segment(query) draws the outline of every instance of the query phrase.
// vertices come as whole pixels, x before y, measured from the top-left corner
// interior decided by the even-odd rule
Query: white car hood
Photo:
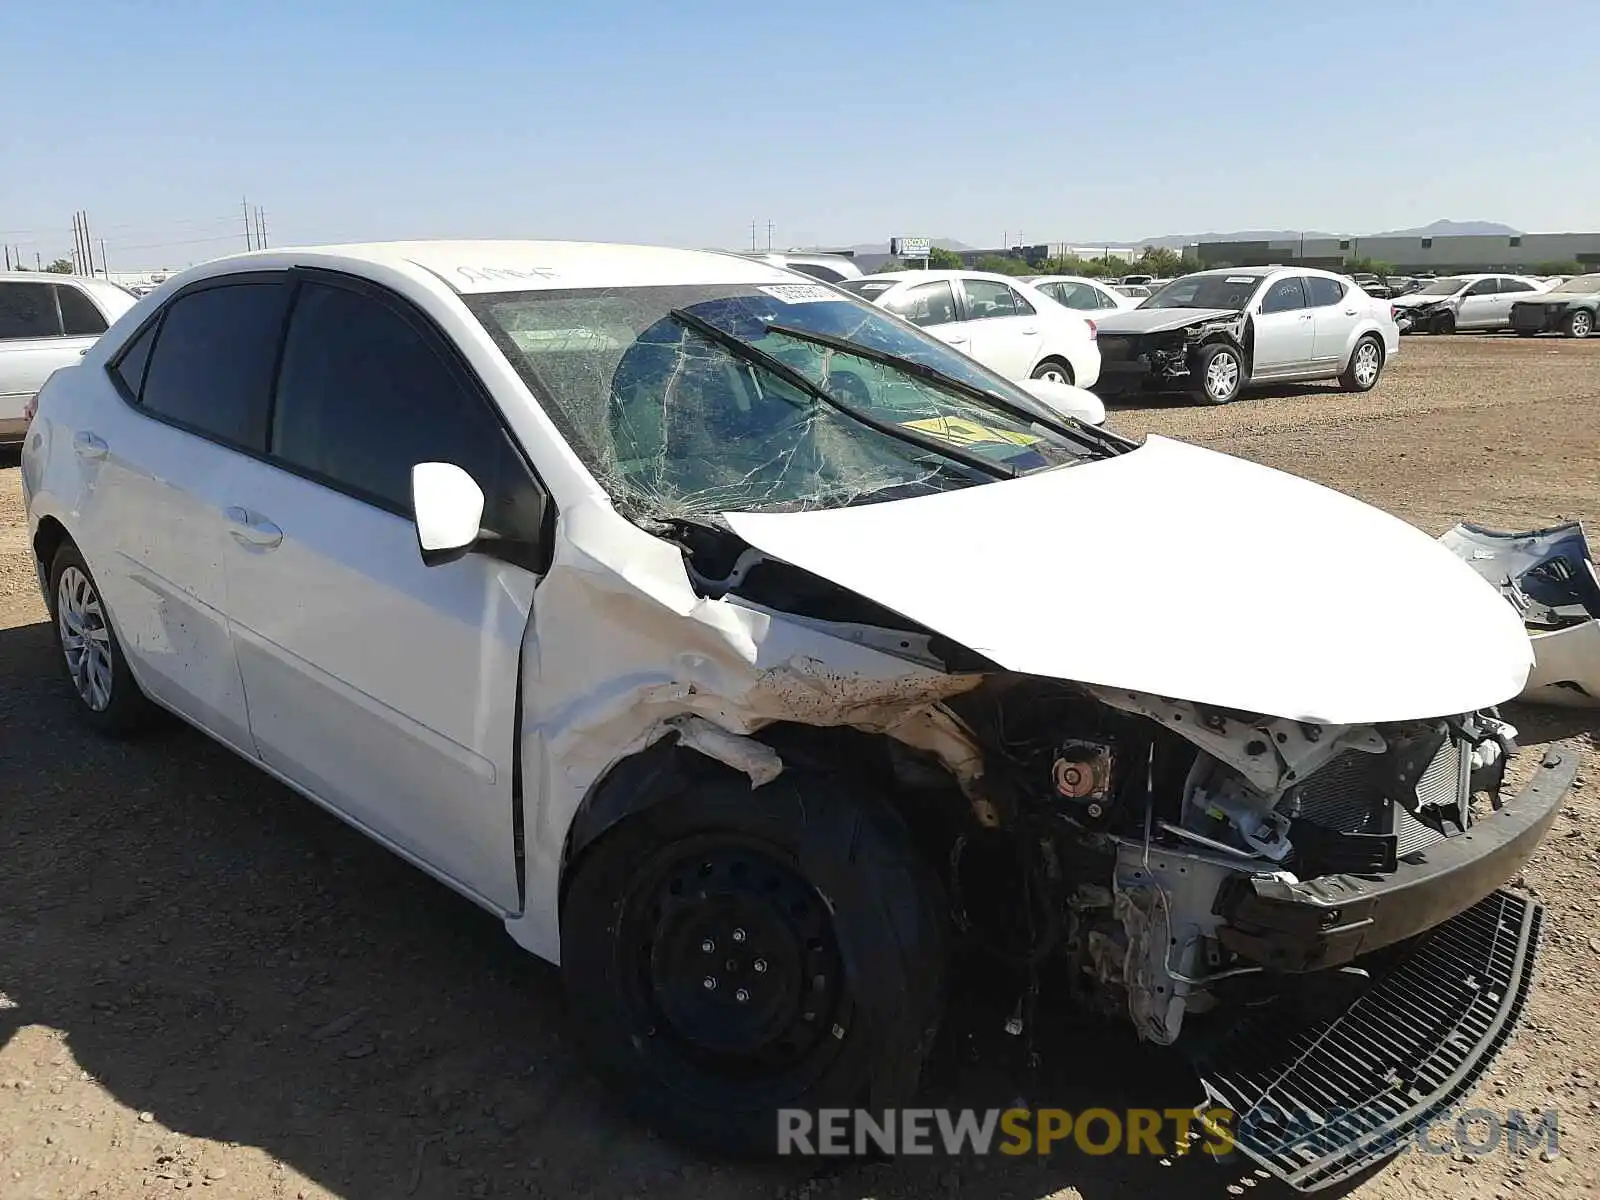
[[[1521,691],[1533,661],[1528,637],[1512,608],[1464,562],[1421,531],[1371,506],[1298,477],[1154,435],[1141,448],[1117,457],[927,497],[806,513],[726,515],[734,532],[758,549],[842,585],[988,657],[1005,669],[1324,724],[1347,725],[1437,717],[1499,704]]]
[[[1440,296],[1436,295],[1424,296],[1413,293],[1393,299],[1390,303],[1399,308],[1407,308],[1453,300],[1459,298],[1459,293],[1449,296]]]

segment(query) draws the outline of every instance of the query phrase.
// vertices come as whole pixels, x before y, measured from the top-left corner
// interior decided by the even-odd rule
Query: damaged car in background
[[[1513,303],[1510,309],[1510,326],[1520,336],[1534,336],[1542,333],[1559,332],[1570,338],[1587,338],[1593,334],[1600,319],[1600,272],[1571,277],[1556,284],[1540,295],[1522,298]]]
[[[1534,665],[1521,696],[1529,702],[1577,706],[1600,706],[1600,579],[1581,522],[1518,533],[1494,530],[1464,523],[1447,532],[1440,540],[1498,588],[1525,623],[1532,645]]]
[[[1374,300],[1348,280],[1329,272],[1298,268],[1258,267],[1197,272],[1166,284],[1134,310],[1106,314],[1097,320],[1102,366],[1097,391],[1105,398],[1136,391],[1184,391],[1202,403],[1223,404],[1237,399],[1248,387],[1274,382],[1337,379],[1346,391],[1367,391],[1376,385],[1385,363],[1399,351],[1398,333],[1387,304]]]
[[[1515,1024],[1529,987],[1541,909],[1499,887],[1534,853],[1574,769],[1552,752],[1518,796],[1501,789],[1515,733],[1495,707],[1524,687],[1532,657],[1519,617],[1468,565],[1420,531],[1346,496],[1261,466],[1156,436],[1138,444],[1067,415],[881,309],[778,268],[732,256],[642,247],[510,241],[266,250],[196,266],[141,303],[42,392],[21,461],[28,525],[67,680],[88,725],[123,735],[168,708],[498,916],[521,946],[560,965],[579,1039],[639,1113],[674,1135],[728,1149],[772,1151],[778,1108],[897,1107],[914,1097],[952,984],[1002,971],[1018,990],[1018,1029],[1105,1012],[1198,1064],[1196,1098],[1240,1113],[1239,1147],[1295,1187],[1318,1188],[1365,1166],[1471,1086]],[[1246,274],[1209,319],[1248,354],[1268,273]],[[1060,970],[1082,1009],[1033,1003],[1045,970]],[[1396,594],[1426,621],[1396,619]]]

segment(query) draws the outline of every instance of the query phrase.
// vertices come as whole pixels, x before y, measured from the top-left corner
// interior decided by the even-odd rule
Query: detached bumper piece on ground
[[[1515,1027],[1531,987],[1543,906],[1500,889],[1445,922],[1375,958],[1367,978],[1350,976],[1359,995],[1337,1015],[1317,1014],[1301,1001],[1327,1000],[1322,988],[1263,1007],[1228,1026],[1217,1039],[1197,1043],[1197,1065],[1210,1104],[1234,1111],[1235,1144],[1246,1156],[1300,1191],[1315,1191],[1344,1180],[1394,1154],[1427,1123],[1447,1113],[1471,1092]],[[1514,804],[1531,812],[1545,812],[1568,790],[1578,767],[1577,756],[1552,750]]]
[[[1499,589],[1525,621],[1535,654],[1535,664],[1521,697],[1531,702],[1577,706],[1600,705],[1600,579],[1581,522],[1518,533],[1497,531],[1470,524],[1459,524],[1439,539]]]

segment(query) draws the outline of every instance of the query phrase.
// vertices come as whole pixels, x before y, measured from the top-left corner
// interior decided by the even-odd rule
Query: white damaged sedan
[[[1072,416],[1083,394],[1046,383],[1023,390],[872,305],[761,262],[709,253],[588,243],[399,243],[259,252],[195,267],[140,303],[41,392],[21,462],[31,541],[73,695],[90,726],[123,735],[168,709],[492,912],[526,949],[561,965],[582,1042],[647,1117],[678,1135],[739,1149],[773,1148],[777,1109],[897,1105],[914,1094],[951,979],[991,954],[1029,991],[1043,963],[1060,963],[1079,998],[1170,1044],[1193,1023],[1227,1051],[1201,1065],[1207,1096],[1267,1125],[1238,1144],[1298,1187],[1340,1179],[1377,1156],[1372,1131],[1393,1133],[1485,1066],[1520,1011],[1530,977],[1539,906],[1496,889],[1533,854],[1575,765],[1551,755],[1519,797],[1499,792],[1513,732],[1494,709],[1522,687],[1532,660],[1522,622],[1486,581],[1427,535],[1353,499],[1269,469],[1160,437],[1138,445]],[[1360,1118],[1350,1137],[1283,1157],[1278,1129],[1298,1096],[1319,1128]],[[1305,983],[1340,998],[1311,1054],[1295,1047]],[[1389,1057],[1413,1090],[1394,1107]]]

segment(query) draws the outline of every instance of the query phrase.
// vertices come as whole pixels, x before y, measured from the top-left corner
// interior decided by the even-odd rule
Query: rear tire
[[[738,1154],[771,1154],[776,1150],[778,1108],[897,1107],[913,1096],[943,1010],[947,938],[942,890],[897,816],[839,780],[788,772],[754,791],[743,777],[712,780],[630,818],[606,834],[574,864],[562,912],[562,969],[574,1031],[595,1064],[646,1123],[695,1145]]]
[[[1594,314],[1588,311],[1579,309],[1574,311],[1567,316],[1564,326],[1564,332],[1567,337],[1580,339],[1589,337],[1594,332],[1595,320]]]
[[[1051,357],[1043,360],[1035,367],[1031,374],[1031,379],[1052,381],[1070,385],[1074,385],[1074,373],[1070,363],[1058,358]]]
[[[111,737],[129,736],[147,727],[158,711],[139,689],[125,658],[98,587],[79,549],[69,540],[58,549],[50,568],[50,612],[56,643],[74,693],[78,715],[95,731]]]
[[[1353,350],[1349,362],[1339,378],[1341,388],[1348,392],[1365,392],[1371,390],[1380,378],[1384,362],[1384,353],[1382,344],[1376,336],[1366,335],[1359,340]]]
[[[1191,394],[1200,402],[1217,405],[1226,404],[1237,398],[1243,389],[1245,376],[1242,354],[1234,347],[1223,342],[1201,348],[1191,373],[1195,381],[1191,388]]]
[[[1436,335],[1448,335],[1456,333],[1456,320],[1454,314],[1449,312],[1445,312],[1435,315],[1429,322],[1429,332]]]

